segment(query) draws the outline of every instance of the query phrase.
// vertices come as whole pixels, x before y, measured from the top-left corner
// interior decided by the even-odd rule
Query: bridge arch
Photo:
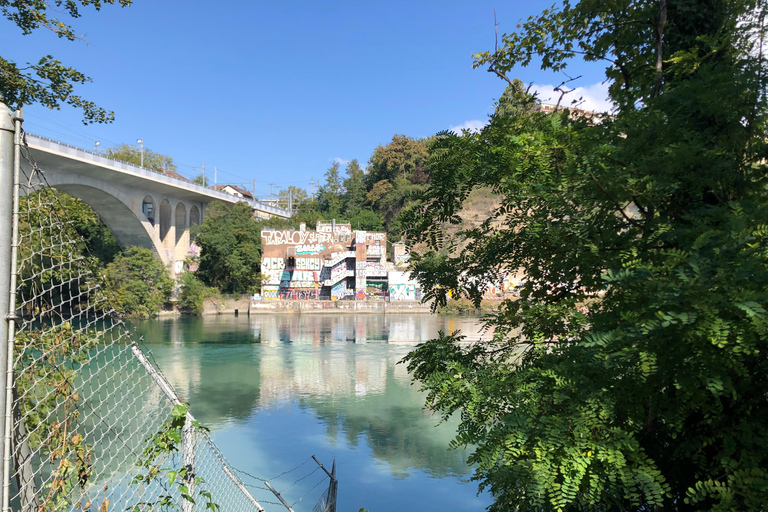
[[[142,201],[134,199],[135,196],[108,182],[95,180],[75,174],[51,173],[46,175],[48,184],[53,187],[81,200],[87,204],[99,215],[115,237],[121,247],[138,246],[150,249],[167,265],[171,263],[172,253],[166,251],[159,236],[158,230],[147,214],[147,201],[151,201],[153,212],[157,218],[155,200],[148,193]]]

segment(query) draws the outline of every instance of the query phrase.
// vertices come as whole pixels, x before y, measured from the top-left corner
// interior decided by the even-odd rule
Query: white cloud
[[[348,160],[338,157],[337,157],[333,159],[333,160],[334,163],[338,163],[340,167],[344,167],[347,166],[350,162],[350,160]]]
[[[450,128],[450,131],[460,136],[463,130],[468,130],[473,133],[478,132],[487,124],[487,121],[473,120],[468,120],[461,124]]]
[[[576,107],[581,109],[602,112],[610,111],[614,108],[608,98],[608,83],[601,82],[585,87],[577,87],[571,92],[564,96],[560,104],[564,107],[570,107],[575,105],[572,102],[576,101]],[[554,91],[555,86],[551,85],[534,85],[531,88],[531,92],[536,92],[540,101],[544,103],[555,104],[557,103],[561,93],[558,91]]]

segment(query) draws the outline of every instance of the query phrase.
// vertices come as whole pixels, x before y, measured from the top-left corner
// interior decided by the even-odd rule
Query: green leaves
[[[75,85],[90,82],[91,79],[71,67],[66,66],[52,56],[48,55],[41,58],[34,64],[27,62],[26,66],[20,67],[12,60],[0,57],[0,94],[11,109],[17,109],[23,105],[39,103],[51,109],[59,109],[63,102],[83,111],[83,123],[107,123],[114,120],[114,114],[73,93]],[[42,1],[28,2],[17,0],[2,0],[0,4],[0,14],[18,26],[25,35],[41,27],[51,31],[61,38],[73,41],[82,37],[76,35],[72,26],[55,17],[49,17],[49,10],[59,13],[65,13],[74,19],[80,17],[80,7],[91,6],[98,11],[106,4],[115,4],[116,0],[75,0],[67,1],[57,0],[51,4]],[[131,0],[117,0],[122,7],[132,4]]]
[[[247,203],[241,202],[231,207],[219,202],[213,202],[208,208],[208,213],[195,238],[195,243],[201,247],[200,264],[195,276],[206,285],[218,288],[223,293],[241,294],[254,292],[260,283],[261,270],[260,265],[261,233],[259,224],[254,220],[252,210]]]
[[[126,316],[136,318],[155,316],[170,298],[173,288],[173,281],[168,274],[168,271],[160,260],[147,248],[133,246],[127,248],[123,254],[117,256],[105,269],[105,275],[119,304],[119,308]]]
[[[764,25],[765,13],[748,2],[665,2],[668,22],[659,26],[661,2],[602,2],[587,0],[550,10],[523,23],[496,52],[478,54],[476,63],[498,74],[538,57],[546,68],[560,70],[572,56],[611,61],[605,73],[617,111],[597,124],[562,113],[543,114],[518,86],[507,89],[497,113],[479,134],[438,134],[432,146],[431,183],[405,221],[416,250],[411,261],[427,298],[442,304],[452,296],[479,299],[483,285],[515,272],[526,276],[519,300],[506,302],[487,323],[495,329],[492,342],[467,345],[456,332],[420,346],[405,359],[427,393],[427,405],[442,414],[460,414],[461,422],[454,445],[475,445],[476,479],[495,496],[494,511],[686,509],[697,510],[762,510],[768,499],[764,479],[768,469],[768,363],[764,357],[768,290],[768,209],[762,141],[766,125],[764,61],[745,50]],[[471,195],[490,188],[499,204],[483,222],[468,227],[461,215]]]

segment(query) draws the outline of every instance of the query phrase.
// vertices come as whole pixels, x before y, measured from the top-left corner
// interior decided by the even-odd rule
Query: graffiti
[[[416,300],[416,292],[415,285],[411,284],[394,284],[389,286],[389,295],[390,301],[412,301]]]
[[[280,289],[279,296],[281,300],[317,300],[318,296],[318,290],[314,289]]]
[[[175,261],[174,264],[174,271],[176,275],[181,274],[183,271],[184,261]]]
[[[366,241],[372,242],[373,241],[382,241],[386,240],[386,233],[382,232],[370,232],[372,233],[367,233],[365,236]]]
[[[262,297],[266,300],[275,300],[279,299],[279,290],[277,286],[262,286]]]
[[[285,267],[285,260],[282,258],[262,258],[261,262],[261,266],[262,272],[277,270],[283,270]]]
[[[297,258],[295,261],[295,266],[296,270],[320,271],[322,268],[322,263],[321,259],[317,258]]]
[[[333,224],[326,223],[322,223],[318,222],[316,228],[318,232],[327,233],[333,233],[331,232],[340,233],[351,233],[351,224],[335,224],[335,231]]]
[[[400,264],[407,263],[410,259],[410,254],[405,253],[407,254],[396,254],[395,257],[395,262],[396,264]]]
[[[381,246],[368,246],[367,249],[367,255],[380,256],[384,255],[386,254],[385,247]]]
[[[326,243],[333,244],[333,234],[314,231],[301,231],[283,230],[281,231],[261,231],[262,245],[310,245]]]
[[[299,270],[295,270],[292,277],[291,281],[317,281],[317,273],[312,271]]]
[[[287,271],[283,271],[280,278],[281,281],[290,281],[291,279],[291,272],[286,270]]]
[[[367,261],[365,266],[366,276],[387,276],[387,271],[384,265],[382,265],[378,262]]]
[[[366,300],[366,293],[365,289],[357,289],[356,292],[355,296],[355,300],[360,301],[362,301]]]
[[[267,271],[262,271],[262,274],[266,276],[266,279],[263,280],[263,284],[272,285],[279,285],[280,281],[280,278],[282,274],[282,270],[269,270]]]
[[[331,290],[331,296],[332,300],[337,300],[342,298],[353,294],[353,291],[346,287],[346,282],[342,280],[334,285]]]
[[[318,282],[308,281],[291,281],[287,287],[290,288],[318,288],[319,286]]]
[[[338,265],[331,270],[331,275],[330,279],[334,282],[346,276],[347,268],[346,262],[342,262],[342,263]]]
[[[296,255],[309,254],[316,254],[320,253],[324,251],[326,247],[323,245],[316,244],[312,245],[296,245],[295,250]]]

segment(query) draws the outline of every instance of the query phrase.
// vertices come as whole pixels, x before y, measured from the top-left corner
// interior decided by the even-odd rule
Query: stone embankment
[[[295,313],[385,313],[389,314],[404,313],[431,313],[430,306],[416,301],[399,301],[395,302],[373,301],[284,301],[277,300],[261,301],[252,301],[248,297],[216,300],[210,299],[205,301],[203,315],[230,314],[254,314]]]

